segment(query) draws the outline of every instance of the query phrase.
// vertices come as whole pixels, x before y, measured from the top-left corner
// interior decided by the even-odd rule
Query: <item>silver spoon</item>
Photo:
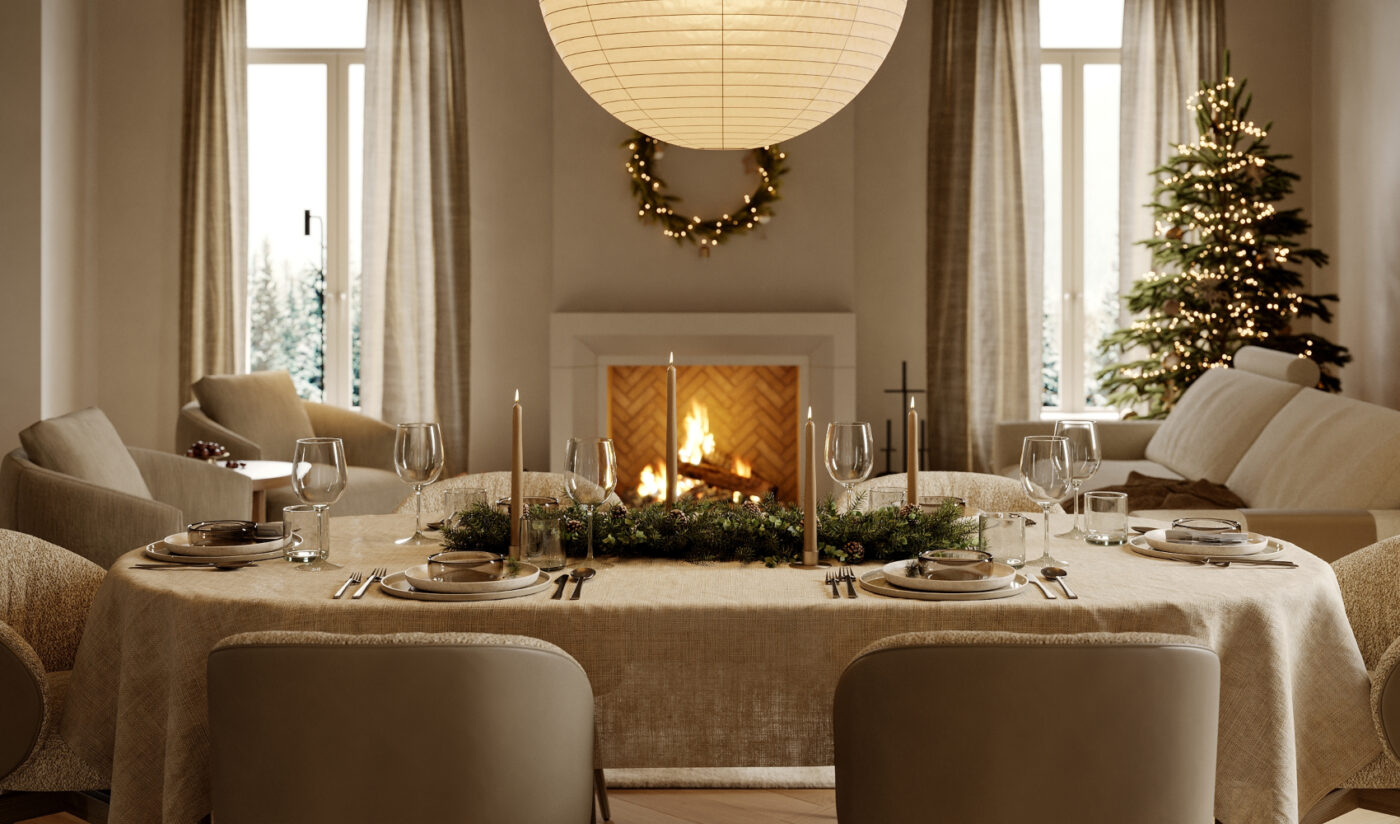
[[[576,583],[569,600],[579,600],[583,582],[597,574],[595,569],[587,567],[580,567],[573,570],[570,576]]]
[[[1078,596],[1071,591],[1067,585],[1064,579],[1068,574],[1068,571],[1059,567],[1048,566],[1041,570],[1042,574],[1046,579],[1056,581],[1064,591],[1066,596],[1071,599],[1078,599]]]
[[[131,569],[158,570],[185,569],[226,571],[255,566],[255,561],[231,561],[229,562],[186,564],[134,564]]]

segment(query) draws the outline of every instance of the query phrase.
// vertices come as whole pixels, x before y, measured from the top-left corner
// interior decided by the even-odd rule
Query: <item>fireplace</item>
[[[752,465],[752,474],[775,484],[781,499],[799,500],[802,463],[801,429],[809,404],[819,422],[855,419],[855,317],[850,313],[554,313],[550,321],[550,399],[551,471],[563,471],[566,439],[610,434],[619,438],[619,463],[628,477],[619,483],[619,493],[626,493],[632,472],[639,478],[645,467],[664,455],[664,367],[672,351],[678,368],[679,424],[693,411],[692,400],[704,401],[715,438],[712,464],[732,470],[736,455]],[[762,369],[793,397],[770,406],[790,410],[768,416],[770,426],[790,433],[751,453],[745,418],[750,401],[728,396],[724,379],[757,386]],[[631,383],[648,386],[656,403],[635,427],[646,433],[633,442],[610,400],[610,384],[627,374]],[[817,470],[818,497],[836,491],[826,472]],[[619,367],[643,367],[655,370],[655,380],[645,372],[613,371]]]
[[[795,502],[798,498],[797,452],[799,371],[796,365],[710,365],[677,366],[677,409],[680,468],[677,491],[697,497],[765,497],[772,492],[782,501]],[[608,432],[618,452],[618,496],[634,504],[665,497],[665,368],[661,366],[613,365],[607,368]]]

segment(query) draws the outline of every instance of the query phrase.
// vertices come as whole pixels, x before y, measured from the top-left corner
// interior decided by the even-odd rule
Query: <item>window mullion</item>
[[[1063,172],[1062,303],[1061,409],[1070,413],[1083,410],[1082,350],[1083,338],[1082,216],[1083,212],[1082,171],[1082,65],[1079,53],[1069,53],[1064,65],[1062,98],[1064,102],[1062,117]]]

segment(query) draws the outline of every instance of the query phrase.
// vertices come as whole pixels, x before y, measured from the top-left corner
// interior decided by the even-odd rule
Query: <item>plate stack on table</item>
[[[397,597],[431,601],[465,601],[494,600],[526,596],[547,589],[550,583],[549,576],[534,565],[483,552],[446,552],[434,555],[428,562],[385,577],[381,582],[382,591]]]
[[[151,543],[143,550],[146,556],[154,560],[172,563],[202,564],[268,560],[281,558],[288,539],[280,534],[259,540],[205,544],[197,544],[192,541],[189,531],[170,535],[162,540]]]
[[[922,600],[988,600],[1009,597],[1019,594],[1029,582],[1013,568],[1000,562],[982,561],[974,563],[942,566],[936,565],[921,573],[918,560],[891,562],[880,569],[868,572],[859,577],[863,589],[882,595]]]
[[[1221,559],[1244,558],[1259,560],[1271,559],[1283,552],[1281,544],[1257,533],[1232,531],[1228,532],[1200,532],[1174,528],[1153,530],[1131,539],[1128,544],[1137,554],[1176,560],[1198,561],[1203,558]]]

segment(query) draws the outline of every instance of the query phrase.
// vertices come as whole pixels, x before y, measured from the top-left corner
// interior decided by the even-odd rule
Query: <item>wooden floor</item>
[[[793,790],[611,790],[610,795],[613,824],[811,824],[836,822],[834,792],[830,790],[797,789]],[[1362,810],[1357,810],[1333,820],[1332,824],[1400,824],[1400,818]],[[66,814],[57,814],[29,820],[28,824],[82,824],[81,820]]]

